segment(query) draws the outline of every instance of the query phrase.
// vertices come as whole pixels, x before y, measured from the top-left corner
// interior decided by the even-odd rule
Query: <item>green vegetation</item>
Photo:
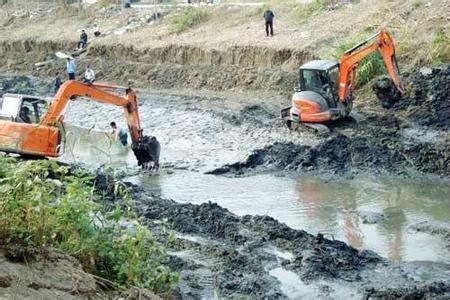
[[[197,8],[189,6],[180,10],[179,12],[170,14],[168,17],[170,25],[173,31],[178,33],[188,29],[205,21],[208,19],[208,12],[206,8]]]
[[[421,0],[413,0],[412,3],[413,8],[417,8],[423,5],[423,1]]]
[[[357,86],[361,86],[366,84],[371,81],[375,77],[380,75],[385,74],[386,71],[383,59],[379,51],[375,51],[359,62],[358,65],[356,77],[357,82]],[[357,42],[357,38],[352,38],[351,40],[345,41],[341,43],[336,46],[335,51],[333,55],[336,59],[339,59],[343,53],[347,50],[352,48]]]
[[[434,34],[431,51],[430,50],[431,56],[431,62],[434,64],[448,63],[450,60],[450,48],[449,39],[444,29],[443,28],[439,28]]]
[[[116,184],[109,193],[99,193],[93,184],[94,179],[84,173],[78,173],[53,161],[21,161],[0,155],[0,247],[7,251],[8,257],[16,259],[30,259],[35,254],[49,248],[57,248],[78,259],[86,271],[112,281],[123,287],[135,286],[160,291],[168,290],[178,282],[178,275],[170,271],[165,265],[167,259],[164,246],[157,243],[151,232],[134,217],[130,206],[132,202],[128,190]],[[127,221],[128,226],[121,225],[121,221]],[[119,202],[128,209],[120,207]]]
[[[297,21],[302,22],[308,19],[309,17],[317,15],[321,13],[326,10],[328,6],[336,2],[337,1],[329,0],[313,0],[312,2],[305,4],[296,4],[293,8],[292,10],[292,14]]]

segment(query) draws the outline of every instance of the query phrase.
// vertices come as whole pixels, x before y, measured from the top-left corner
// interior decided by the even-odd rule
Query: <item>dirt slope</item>
[[[291,91],[296,84],[296,70],[300,64],[315,57],[330,58],[335,48],[343,43],[355,42],[376,32],[380,28],[386,25],[396,38],[400,64],[403,69],[409,69],[413,66],[427,63],[434,34],[440,28],[448,32],[449,24],[446,13],[447,1],[440,0],[418,5],[408,1],[379,1],[364,0],[360,1],[336,1],[341,4],[329,6],[322,13],[311,12],[311,16],[300,18],[295,12],[296,6],[274,2],[276,36],[270,39],[264,36],[261,12],[264,8],[221,7],[211,7],[207,9],[207,18],[201,23],[177,34],[171,30],[170,15],[178,12],[173,11],[150,25],[140,26],[140,19],[151,14],[153,10],[142,11],[135,9],[124,11],[112,9],[104,10],[91,10],[81,15],[71,16],[66,12],[44,11],[32,18],[7,16],[3,10],[5,26],[0,27],[0,65],[10,71],[23,71],[52,76],[56,70],[64,72],[64,61],[54,60],[54,53],[59,50],[69,50],[74,48],[81,28],[87,28],[89,34],[94,23],[99,23],[106,36],[90,40],[89,50],[78,59],[79,70],[83,70],[89,62],[98,73],[98,78],[122,83],[130,80],[141,86],[205,88],[215,90],[241,89]],[[37,70],[34,64],[43,61],[48,62]],[[117,35],[113,32],[123,32],[127,27],[130,31]]]

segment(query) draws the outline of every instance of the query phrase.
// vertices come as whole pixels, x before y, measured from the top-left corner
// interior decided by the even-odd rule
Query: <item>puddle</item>
[[[293,272],[280,267],[269,271],[269,274],[277,279],[280,283],[282,292],[290,299],[360,299],[362,295],[357,295],[353,289],[347,286],[337,284],[333,282],[318,281],[312,284],[306,284],[300,279],[298,275]]]

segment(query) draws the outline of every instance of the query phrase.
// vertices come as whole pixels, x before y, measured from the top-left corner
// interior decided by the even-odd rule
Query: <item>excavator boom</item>
[[[344,102],[346,97],[349,93],[349,89],[353,90],[355,88],[356,78],[356,70],[358,62],[359,62],[373,52],[379,50],[382,56],[388,73],[399,91],[402,93],[404,92],[400,78],[400,73],[397,64],[393,39],[389,33],[383,29],[379,32],[345,52],[340,59],[339,64],[339,80],[338,93],[340,102]],[[365,47],[365,45],[376,37],[378,39]]]
[[[71,98],[78,96],[86,97],[101,102],[115,105],[123,108],[130,133],[133,142],[138,140],[141,134],[140,121],[138,111],[136,95],[134,91],[130,88],[125,89],[126,97],[123,97],[106,91],[106,89],[119,89],[115,86],[102,84],[87,84],[71,80],[64,83],[60,88],[47,112],[42,119],[41,124],[48,126],[53,126],[57,124],[58,120]]]

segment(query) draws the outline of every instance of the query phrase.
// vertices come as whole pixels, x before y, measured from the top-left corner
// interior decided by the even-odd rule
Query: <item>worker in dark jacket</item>
[[[270,35],[273,36],[273,21],[274,15],[272,11],[271,10],[267,10],[264,14],[263,16],[265,20],[266,35],[269,36],[269,28],[270,30]]]
[[[80,40],[78,44],[78,49],[82,49],[86,47],[87,46],[88,38],[87,34],[86,34],[85,30],[82,30],[80,37]]]
[[[59,72],[57,72],[56,75],[54,82],[54,88],[55,94],[57,93],[59,89],[62,84],[62,82]]]

